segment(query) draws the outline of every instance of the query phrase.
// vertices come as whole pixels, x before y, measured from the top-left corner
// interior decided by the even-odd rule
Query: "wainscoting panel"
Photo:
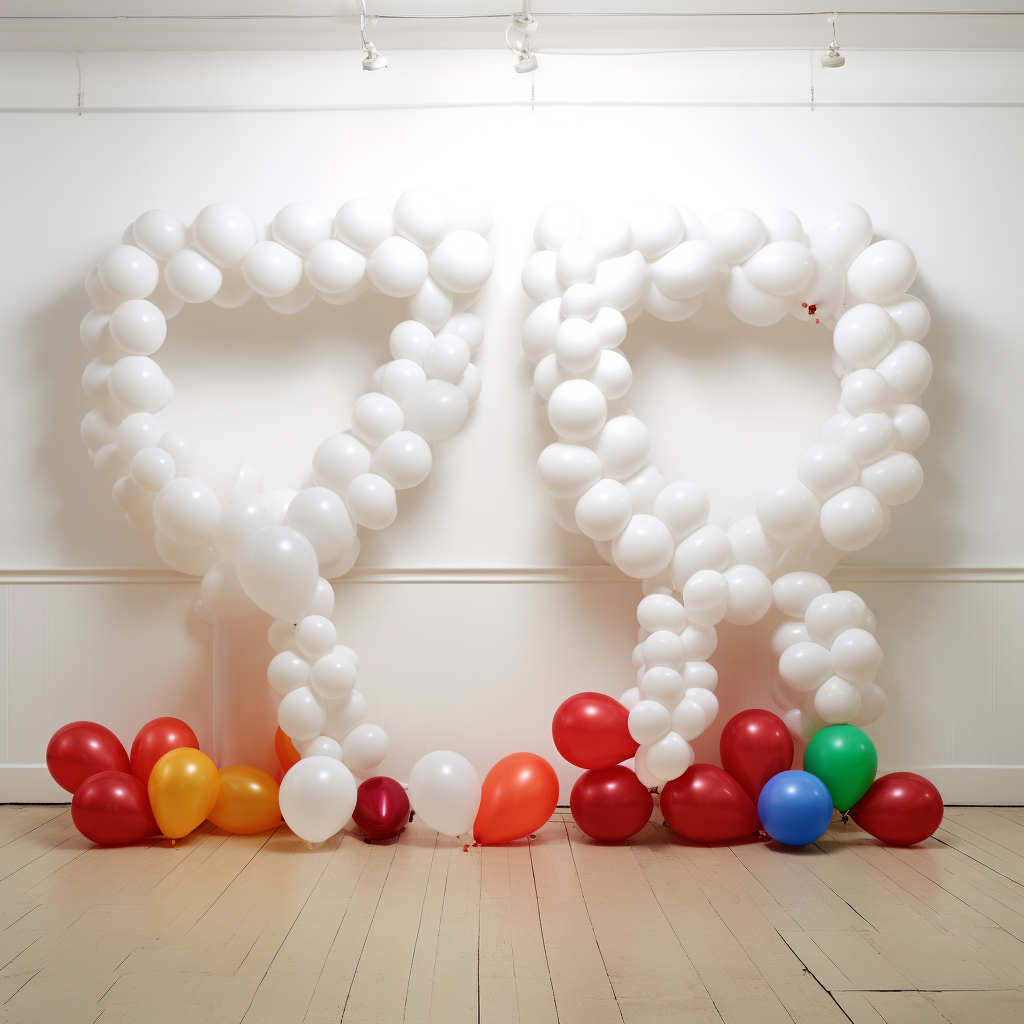
[[[578,772],[559,759],[549,737],[552,712],[565,697],[586,688],[617,695],[635,683],[630,657],[636,638],[639,585],[603,570],[564,570],[531,572],[362,573],[355,581],[338,583],[335,617],[342,642],[356,648],[362,660],[361,683],[373,719],[392,737],[384,772],[404,781],[414,761],[432,748],[453,748],[468,757],[482,774],[507,753],[527,748],[553,760],[562,780],[564,801]],[[192,613],[199,586],[167,572],[140,579],[98,573],[58,577],[20,573],[0,588],[0,801],[68,800],[44,771],[45,747],[51,732],[69,720],[89,718],[110,726],[127,745],[141,725],[160,714],[185,718],[221,764],[245,761],[273,769],[274,696],[264,680],[269,647],[263,620],[210,628]],[[1024,579],[990,572],[886,570],[836,570],[832,586],[858,591],[875,611],[885,659],[878,678],[890,699],[887,714],[870,731],[879,750],[880,770],[917,770],[934,778],[949,803],[1024,803]],[[734,712],[753,705],[776,709],[768,690],[773,669],[765,641],[778,619],[768,619],[752,628],[719,628],[719,719],[696,744],[698,759],[716,761],[720,728]]]

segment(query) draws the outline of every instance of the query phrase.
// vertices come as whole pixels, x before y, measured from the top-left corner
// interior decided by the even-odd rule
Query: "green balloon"
[[[861,729],[845,724],[824,727],[811,739],[804,754],[803,769],[820,779],[828,789],[835,807],[845,813],[858,802],[874,781],[877,768],[877,752],[870,738]]]

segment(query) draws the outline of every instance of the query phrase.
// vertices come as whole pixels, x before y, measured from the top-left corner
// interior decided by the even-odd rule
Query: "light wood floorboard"
[[[950,808],[936,836],[913,848],[885,847],[853,825],[835,821],[820,842],[798,851],[755,841],[728,846],[687,843],[664,826],[657,809],[648,826],[628,843],[594,844],[562,809],[530,840],[489,848],[469,846],[413,822],[396,840],[372,845],[347,832],[311,849],[283,827],[257,836],[230,836],[207,824],[175,845],[155,839],[119,849],[96,849],[74,829],[67,806],[4,806],[0,808],[0,1023],[64,1023],[329,1024],[657,1024],[661,1022],[795,1024],[999,1024],[1024,1021],[1024,812],[1017,808]]]

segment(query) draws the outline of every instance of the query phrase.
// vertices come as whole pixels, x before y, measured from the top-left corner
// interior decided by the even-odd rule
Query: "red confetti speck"
[[[820,320],[816,318],[815,320],[815,324],[819,324],[820,322]]]
[[[809,305],[805,302],[802,302],[804,303],[801,303],[802,308],[807,308],[808,306]]]
[[[469,844],[464,844],[463,848],[463,852],[468,852],[469,846]]]
[[[808,308],[808,313],[813,315],[816,311],[816,304],[811,304]]]

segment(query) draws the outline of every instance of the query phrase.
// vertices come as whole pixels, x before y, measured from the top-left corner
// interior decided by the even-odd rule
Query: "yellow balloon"
[[[236,834],[253,834],[275,828],[281,821],[279,802],[279,787],[274,778],[261,769],[248,765],[236,765],[219,769],[220,789],[216,803],[207,816],[212,823],[223,830]]]
[[[165,836],[176,839],[188,834],[206,819],[217,801],[220,788],[220,781],[215,764],[206,754],[193,748],[181,747],[167,752],[154,765],[148,781],[148,793],[152,809],[158,825]]]

